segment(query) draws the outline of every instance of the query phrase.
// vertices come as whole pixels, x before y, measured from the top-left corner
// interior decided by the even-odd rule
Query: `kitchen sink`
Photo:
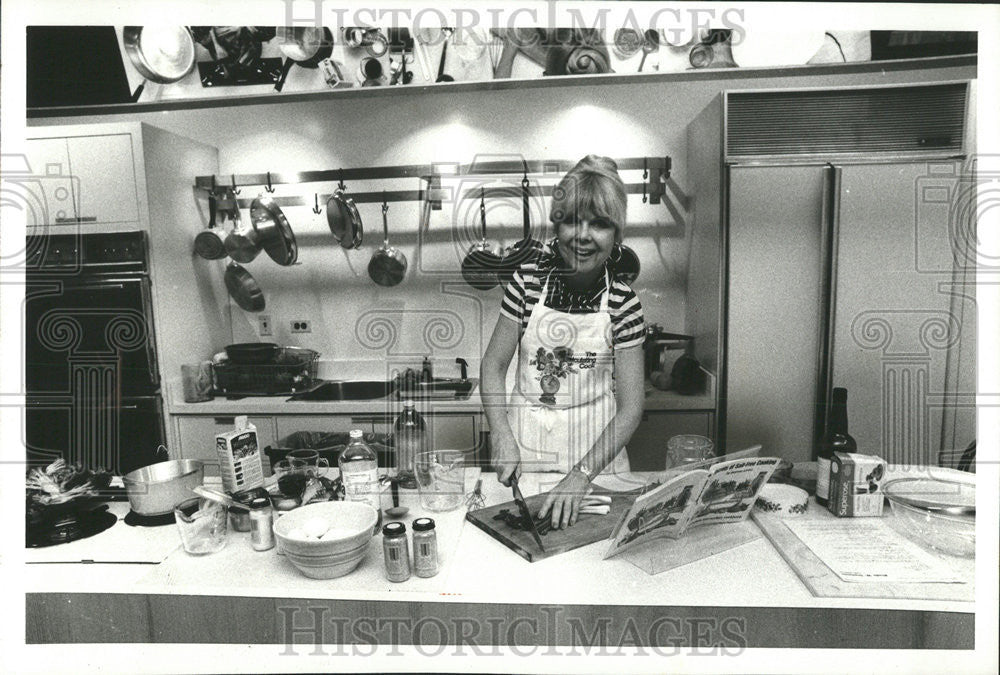
[[[319,401],[371,400],[384,398],[392,393],[395,389],[394,381],[374,380],[339,380],[337,381],[326,381],[318,386],[306,391],[295,394],[290,400]]]
[[[418,381],[409,388],[396,390],[398,397],[403,398],[411,397],[416,398],[428,397],[441,398],[451,398],[466,399],[477,385],[478,379],[440,378],[433,378],[430,380]]]

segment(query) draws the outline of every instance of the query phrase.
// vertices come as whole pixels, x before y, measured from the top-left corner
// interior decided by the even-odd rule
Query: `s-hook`
[[[339,171],[338,189],[342,192],[346,190],[346,186],[343,180],[343,171],[341,168]]]
[[[265,186],[265,190],[269,193],[274,193],[276,189],[272,187],[271,181],[271,177],[270,172],[267,172],[267,185]]]
[[[322,210],[319,206],[318,199],[318,193],[314,193],[314,206],[312,210],[314,214],[318,215],[321,214]]]
[[[643,188],[642,203],[646,204],[648,199],[647,194],[647,183],[649,175],[648,168],[648,159],[644,157],[643,162],[644,167],[644,171],[642,176],[643,180]]]
[[[235,196],[240,194],[240,190],[237,186],[235,180],[235,176],[231,173],[231,178],[232,190]]]

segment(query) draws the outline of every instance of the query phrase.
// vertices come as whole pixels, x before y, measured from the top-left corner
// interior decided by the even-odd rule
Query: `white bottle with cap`
[[[378,469],[377,456],[373,449],[363,441],[363,430],[355,429],[350,431],[350,441],[346,448],[341,452],[338,462],[345,491],[345,500],[360,501],[370,504],[379,514],[378,524],[381,525],[381,509],[380,490],[377,473]]]

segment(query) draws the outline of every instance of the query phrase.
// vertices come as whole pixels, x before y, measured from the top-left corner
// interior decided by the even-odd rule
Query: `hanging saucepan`
[[[486,235],[486,219],[484,191],[481,187],[480,215],[482,231],[482,240],[473,246],[465,257],[461,266],[463,278],[469,285],[478,290],[490,290],[499,284],[500,280],[497,273],[501,260],[487,240]]]
[[[271,196],[265,193],[253,200],[250,211],[252,224],[256,232],[256,240],[272,260],[283,266],[289,266],[295,263],[297,259],[297,243],[293,232],[284,214]]]
[[[389,245],[388,238],[387,216],[388,204],[383,202],[382,207],[384,238],[383,244],[373,255],[368,266],[368,274],[377,285],[388,287],[398,285],[405,276],[407,265],[407,259],[401,251]]]
[[[265,310],[265,299],[262,291],[252,275],[241,265],[235,262],[229,262],[225,274],[225,282],[230,295],[240,308],[249,312],[259,312]]]
[[[239,263],[248,263],[253,261],[261,251],[256,228],[252,222],[242,223],[238,202],[233,191],[227,191],[226,198],[233,205],[225,212],[232,221],[232,230],[226,235],[225,246],[229,257]]]
[[[217,260],[227,256],[225,241],[226,236],[223,228],[216,225],[217,203],[215,193],[209,193],[209,226],[195,236],[194,245],[195,253],[206,260]]]
[[[362,243],[363,231],[361,218],[354,202],[346,193],[343,187],[339,187],[327,201],[326,210],[328,225],[335,239],[346,249],[357,248]]]
[[[543,249],[542,243],[531,236],[530,206],[530,197],[529,182],[526,172],[521,183],[523,222],[523,238],[506,249],[498,271],[500,278],[503,282],[508,283],[513,280],[514,272],[522,265],[536,260]]]
[[[146,81],[164,84],[176,82],[188,75],[194,68],[196,59],[194,40],[189,30],[183,26],[126,26],[123,30],[123,40],[125,51],[133,65],[145,80],[132,96],[132,102],[137,101],[141,95]]]
[[[293,65],[297,64],[302,67],[313,69],[318,68],[320,62],[331,56],[334,43],[333,35],[328,28],[302,27],[279,27],[277,31],[280,49],[285,59],[278,81],[275,86],[275,91],[281,91]]]

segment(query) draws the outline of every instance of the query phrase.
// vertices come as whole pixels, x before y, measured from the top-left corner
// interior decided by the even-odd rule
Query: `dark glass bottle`
[[[831,414],[826,433],[820,443],[817,456],[817,474],[816,499],[817,503],[825,507],[828,503],[829,493],[830,463],[834,452],[843,452],[852,453],[857,451],[857,445],[855,439],[848,433],[847,388],[833,388]]]

